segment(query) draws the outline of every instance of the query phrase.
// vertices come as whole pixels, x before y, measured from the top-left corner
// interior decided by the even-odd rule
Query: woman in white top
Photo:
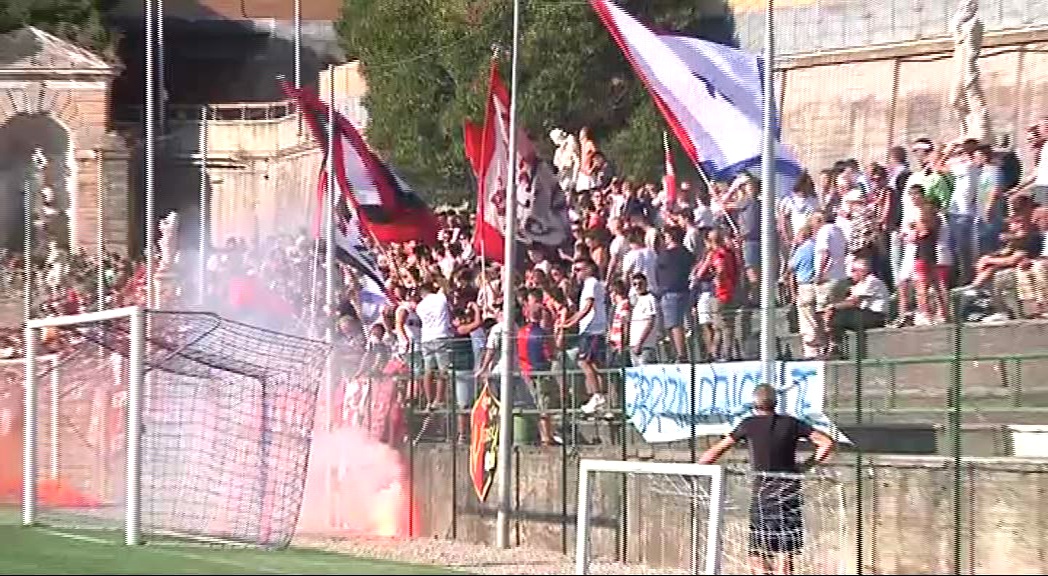
[[[410,352],[414,351],[416,355],[420,352],[422,322],[416,311],[417,294],[409,294],[405,288],[398,286],[394,294],[398,301],[395,316],[394,331],[396,336],[397,346],[396,351],[403,361],[408,362]]]

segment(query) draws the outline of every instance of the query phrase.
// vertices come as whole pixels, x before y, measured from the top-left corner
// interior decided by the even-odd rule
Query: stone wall
[[[954,474],[949,458],[885,457],[874,459],[863,472],[863,557],[866,574],[951,573],[954,541]],[[961,471],[961,571],[976,573],[1038,574],[1048,570],[1048,510],[1039,504],[1048,492],[1048,461],[1005,459],[975,459],[964,462]],[[623,509],[620,477],[602,474],[594,484],[592,552],[597,557],[614,558],[625,541],[629,561],[685,569],[689,563],[690,511],[689,498],[661,496],[662,489],[638,476],[629,479]],[[521,448],[516,452],[511,543],[554,550],[574,551],[578,457],[619,459],[617,447],[582,449],[563,460],[558,449]],[[479,503],[466,474],[468,455],[463,447],[452,470],[452,450],[447,446],[422,445],[414,450],[415,502],[420,521],[415,531],[423,538],[456,538],[481,543],[493,543],[497,484],[485,503]],[[820,573],[854,573],[856,568],[858,495],[853,454],[838,454],[831,469],[839,480],[809,483],[808,510],[818,509],[821,514],[806,519],[814,532],[811,543],[822,547]],[[742,563],[745,543],[745,504],[734,504],[725,512],[725,573],[747,573]],[[747,487],[741,477],[729,478],[729,502],[741,503]],[[661,453],[658,460],[687,460],[685,453]]]
[[[121,139],[108,132],[109,85],[107,81],[39,80],[24,79],[0,81],[0,127],[16,116],[47,116],[59,123],[68,134],[71,160],[75,165],[66,167],[72,177],[65,185],[70,216],[71,244],[93,253],[97,248],[98,176],[98,152],[105,158],[104,180],[109,188],[107,195],[106,239],[111,251],[127,252],[130,242],[127,219],[131,208],[128,187],[127,150]]]
[[[959,135],[959,123],[949,103],[949,88],[955,77],[951,40],[936,40],[892,46],[834,51],[785,59],[780,66],[778,84],[784,141],[795,148],[803,164],[814,171],[829,166],[834,160],[849,157],[882,162],[889,145],[906,144],[914,138],[953,139]],[[1048,112],[1048,30],[988,33],[980,61],[982,81],[995,133],[1012,135],[1012,142],[1024,143],[1023,128]],[[1020,143],[1020,155],[1025,161],[1028,151]]]

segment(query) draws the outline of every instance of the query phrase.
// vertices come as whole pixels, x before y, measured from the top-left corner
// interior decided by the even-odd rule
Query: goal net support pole
[[[721,569],[721,540],[722,514],[725,498],[724,470],[722,466],[687,463],[582,459],[579,468],[576,549],[576,574],[589,574],[590,544],[589,532],[591,517],[590,502],[592,495],[592,479],[596,473],[671,475],[694,479],[709,478],[709,512],[706,522],[706,534],[703,567],[704,574],[719,574]]]
[[[23,470],[23,525],[30,526],[36,522],[37,444],[38,421],[37,400],[37,349],[39,331],[45,328],[95,323],[127,318],[129,322],[129,375],[127,393],[127,432],[125,539],[127,546],[141,543],[141,504],[140,500],[142,412],[141,402],[144,377],[144,314],[138,306],[123,308],[69,316],[33,319],[27,322],[25,330],[25,373],[24,400],[25,404]],[[53,420],[52,428],[56,427],[59,400],[57,372],[51,376],[52,393],[50,411]],[[57,441],[52,446],[51,467],[57,468]],[[53,428],[52,437],[57,434]]]

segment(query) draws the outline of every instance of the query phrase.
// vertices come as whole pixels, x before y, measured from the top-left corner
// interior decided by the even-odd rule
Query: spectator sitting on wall
[[[865,258],[853,261],[850,273],[852,284],[844,300],[833,305],[827,311],[827,317],[832,336],[830,355],[839,353],[839,345],[844,332],[848,330],[856,331],[885,327],[887,303],[889,296],[887,288],[883,281],[870,273],[870,264]],[[864,355],[866,350],[857,350],[858,354]]]

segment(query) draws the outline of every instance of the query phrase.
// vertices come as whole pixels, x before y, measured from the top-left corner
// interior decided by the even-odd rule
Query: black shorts
[[[803,548],[803,506],[800,480],[796,478],[775,476],[759,476],[753,480],[753,490],[750,511],[750,530],[749,547],[751,556],[763,556],[772,553],[795,553]]]

